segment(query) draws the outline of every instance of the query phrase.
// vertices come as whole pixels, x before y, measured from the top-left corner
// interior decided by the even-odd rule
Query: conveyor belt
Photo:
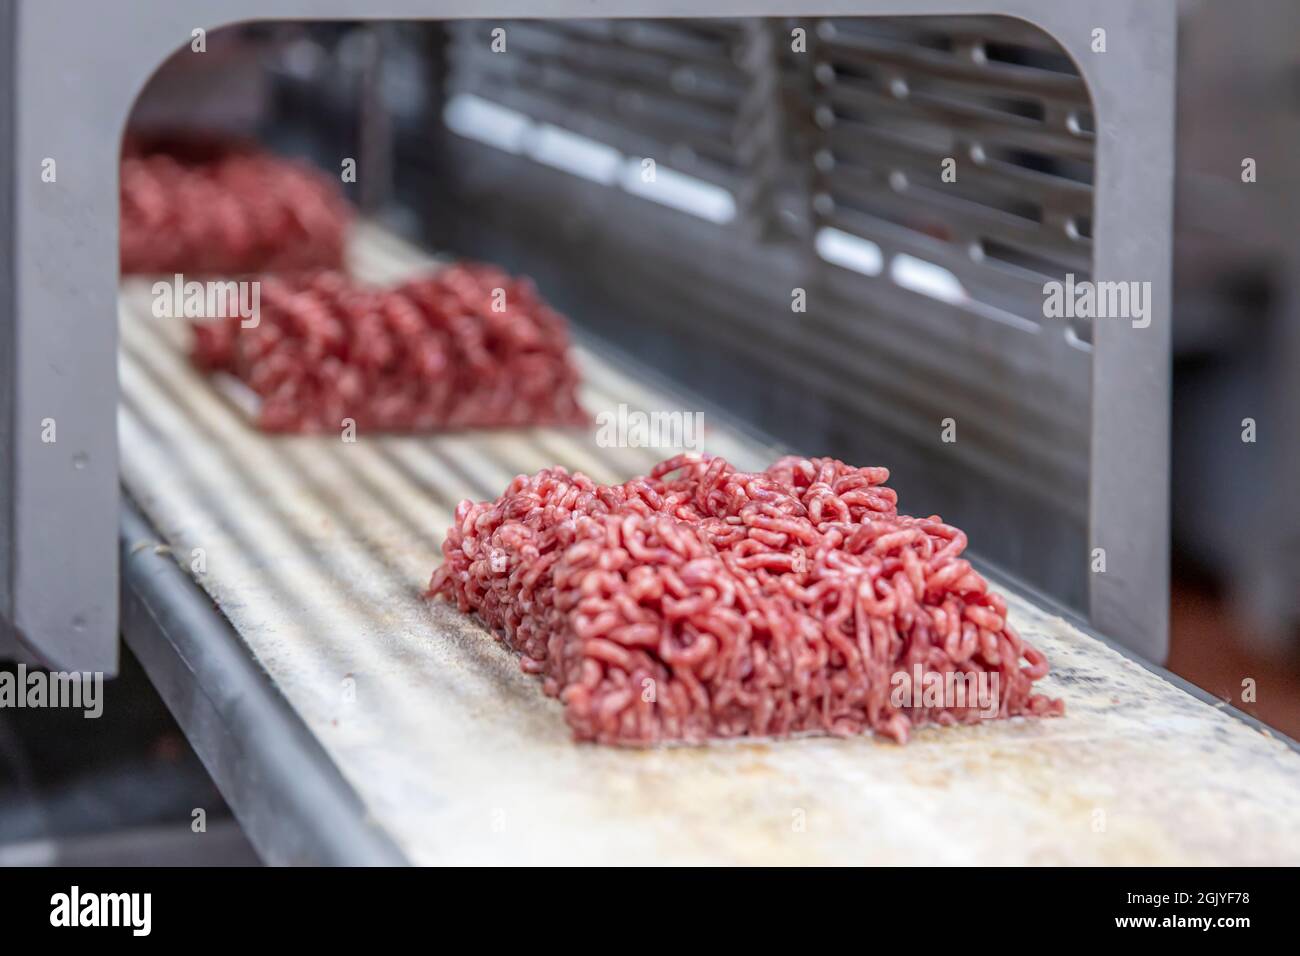
[[[303,760],[236,732],[226,756],[208,762],[242,821],[266,820],[272,792],[279,814],[303,813],[323,788],[352,788],[330,812],[359,815],[383,840],[357,859],[384,859],[387,846],[412,862],[811,863],[1300,863],[1300,756],[1281,741],[1204,701],[1021,597],[1011,595],[1012,620],[1054,665],[1044,689],[1067,699],[1067,717],[918,732],[907,748],[872,739],[808,739],[638,751],[574,745],[559,709],[476,622],[420,599],[457,500],[495,496],[513,475],[559,462],[608,481],[644,471],[660,453],[599,448],[590,436],[561,430],[483,432],[427,437],[267,437],[250,428],[242,413],[187,364],[183,320],[152,318],[148,282],[122,287],[120,452],[125,487],[182,567],[206,566],[195,578],[238,634],[230,643],[260,675],[275,704],[264,719],[280,748],[302,747],[332,765],[318,774],[283,771]],[[587,408],[693,408],[584,349]],[[392,237],[368,227],[355,247],[356,273],[390,280],[429,260]],[[764,465],[775,452],[722,426],[711,428],[706,446],[747,468]],[[196,704],[172,704],[192,738],[242,705],[237,696]],[[255,844],[271,860],[339,857],[281,843],[264,823],[249,827]],[[191,634],[178,679],[203,680],[207,648]],[[247,762],[235,788],[229,763]]]

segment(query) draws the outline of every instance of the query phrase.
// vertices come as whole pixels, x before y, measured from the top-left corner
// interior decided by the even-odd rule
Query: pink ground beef
[[[1063,703],[1033,691],[1049,668],[1042,653],[1022,641],[1006,621],[1006,604],[962,556],[967,537],[939,519],[900,515],[884,468],[854,468],[832,459],[784,458],[760,474],[738,472],[722,459],[679,456],[622,485],[604,486],[558,467],[515,479],[495,502],[461,502],[443,546],[445,561],[433,575],[429,591],[477,614],[519,655],[523,670],[541,676],[545,693],[559,698],[576,739],[621,745],[810,733],[852,735],[872,731],[904,743],[914,726],[976,722],[983,709],[978,701],[926,701],[905,693],[918,675],[980,675],[997,691],[990,709],[995,717],[1060,715]]]
[[[512,276],[491,265],[463,262],[388,289],[374,289],[337,272],[260,279],[260,315],[254,328],[237,315],[194,323],[193,361],[205,371],[232,374],[259,396],[258,426],[272,432],[339,432],[345,420],[355,421],[358,431],[402,432],[476,427],[584,424],[588,419],[577,399],[579,376],[572,359],[567,321],[545,303],[529,279]]]
[[[190,133],[165,136],[128,135],[124,147],[120,173],[120,254],[122,274],[171,274],[235,276],[250,273],[337,269],[343,266],[345,236],[353,215],[336,181],[304,162],[274,156],[239,138]]]

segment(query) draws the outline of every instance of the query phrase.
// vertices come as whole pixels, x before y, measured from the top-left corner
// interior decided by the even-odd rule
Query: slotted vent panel
[[[454,26],[448,48],[451,91],[476,95],[524,113],[533,119],[584,135],[634,157],[649,157],[673,169],[739,193],[748,171],[736,125],[752,81],[742,66],[746,31],[741,23],[704,20],[674,21],[531,21],[470,21]]]
[[[1000,18],[852,19],[805,20],[810,54],[787,54],[787,70],[811,69],[810,139],[814,146],[813,212],[816,223],[875,242],[886,260],[899,252],[948,269],[973,299],[1030,319],[1040,316],[1043,282],[1073,273],[1078,280],[1090,276],[1093,136],[1087,89],[1070,60],[1045,35],[1019,22]]]

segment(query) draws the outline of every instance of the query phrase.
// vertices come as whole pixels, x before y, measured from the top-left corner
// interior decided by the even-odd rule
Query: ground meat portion
[[[567,321],[545,303],[531,282],[485,264],[459,263],[390,289],[372,289],[337,272],[260,279],[260,311],[255,327],[238,316],[196,322],[192,358],[201,369],[234,374],[262,399],[257,423],[265,430],[279,432],[339,432],[348,418],[362,431],[415,431],[450,428],[580,424],[588,422],[576,396],[579,377],[571,358]]]
[[[120,172],[120,250],[122,274],[237,275],[256,272],[286,272],[342,268],[345,232],[351,219],[350,209],[335,181],[307,164],[270,155],[241,140],[188,135],[151,138],[127,137]]]
[[[722,459],[679,456],[622,485],[604,486],[559,467],[516,479],[495,502],[461,502],[428,591],[477,614],[520,655],[523,670],[542,676],[544,692],[560,698],[575,739],[622,745],[805,733],[851,735],[873,731],[903,743],[917,725],[968,723],[987,717],[1060,715],[1063,705],[1032,690],[1049,669],[1043,654],[1022,641],[1006,620],[1006,604],[962,556],[966,535],[938,519],[900,515],[884,468],[854,468],[832,459],[784,458],[762,473],[739,473]],[[970,694],[934,693],[939,685],[970,687]],[[990,696],[978,700],[977,680]]]

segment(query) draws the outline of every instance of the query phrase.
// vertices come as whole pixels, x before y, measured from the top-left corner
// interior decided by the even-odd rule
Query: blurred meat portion
[[[188,133],[145,136],[129,133],[125,140],[120,175],[120,245],[122,274],[237,275],[256,272],[286,272],[342,268],[345,234],[352,214],[338,187],[324,174],[305,163],[274,156],[239,138]]]
[[[451,428],[580,424],[588,421],[577,400],[578,373],[570,357],[568,322],[544,302],[531,282],[484,263],[460,263],[389,289],[371,289],[335,271],[297,277],[263,277],[260,281],[260,311],[254,322],[235,316],[195,323],[194,361],[204,370],[228,372],[244,382],[262,399],[258,421],[263,430],[282,432],[338,432],[348,418],[364,431],[414,431]]]

